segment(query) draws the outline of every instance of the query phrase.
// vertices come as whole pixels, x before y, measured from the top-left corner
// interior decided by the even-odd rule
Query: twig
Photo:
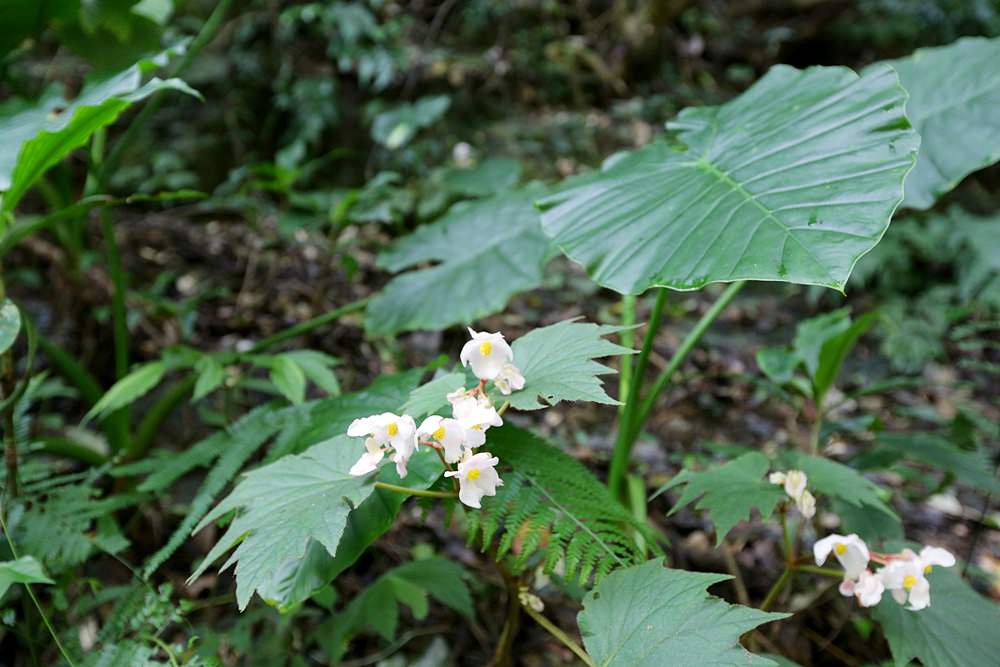
[[[522,604],[522,609],[543,628],[567,647],[589,667],[596,667],[594,662],[581,646],[571,639],[569,636],[543,615],[530,607]]]

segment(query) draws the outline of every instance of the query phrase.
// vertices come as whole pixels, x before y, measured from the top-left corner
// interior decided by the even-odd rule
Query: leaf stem
[[[374,485],[376,488],[403,494],[422,497],[450,499],[457,498],[458,494],[454,492],[450,492],[434,491],[418,489],[376,481]]]
[[[662,313],[666,302],[667,292],[666,288],[660,288],[650,315],[642,347],[633,371],[624,407],[621,412],[608,480],[608,486],[613,496],[620,499],[623,489],[623,485],[633,442],[629,437],[636,410],[641,399],[641,386],[651,350],[662,319]]]
[[[596,667],[595,663],[580,645],[574,641],[564,632],[560,628],[550,621],[542,614],[538,612],[526,605],[522,604],[522,609],[544,629],[561,642],[575,654],[588,667]]]
[[[795,570],[792,566],[786,566],[780,577],[770,589],[760,607],[760,611],[769,611],[779,595],[789,583]]]
[[[636,295],[624,295],[621,304],[621,325],[626,328],[620,333],[620,344],[624,347],[632,349],[635,343],[635,330],[631,327],[635,324],[636,310]],[[620,357],[619,386],[619,398],[624,399],[629,393],[631,384],[633,367],[631,354],[625,354]],[[623,415],[627,404],[623,400],[619,408],[619,419]]]
[[[834,569],[808,565],[801,565],[794,568],[797,571],[843,579],[844,575],[844,571]]]

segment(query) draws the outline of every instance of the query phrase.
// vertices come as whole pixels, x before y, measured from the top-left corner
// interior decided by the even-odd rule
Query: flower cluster
[[[817,566],[826,561],[832,551],[844,570],[844,577],[839,588],[842,595],[856,597],[861,606],[870,607],[879,603],[884,592],[888,589],[898,604],[908,604],[908,609],[915,611],[930,607],[930,584],[926,577],[935,566],[950,567],[956,563],[954,556],[944,548],[925,546],[918,554],[909,549],[893,554],[881,554],[870,551],[864,541],[855,534],[846,535],[833,534],[816,542],[814,546],[814,555]],[[869,567],[871,562],[884,565],[874,573]]]
[[[482,496],[496,496],[496,488],[504,484],[495,470],[500,460],[487,452],[474,452],[486,443],[486,430],[504,424],[500,413],[493,405],[486,390],[487,383],[491,382],[505,396],[524,387],[525,380],[519,369],[513,365],[513,352],[501,333],[477,332],[469,328],[471,339],[464,345],[460,357],[463,366],[470,367],[480,383],[472,389],[460,389],[446,396],[453,412],[450,417],[430,415],[417,428],[412,416],[384,413],[355,420],[347,430],[349,436],[364,437],[365,452],[350,470],[350,475],[363,475],[374,472],[389,449],[401,478],[407,475],[407,463],[420,444],[436,449],[448,469],[444,475],[458,479],[460,501],[469,507],[480,508]]]
[[[815,497],[807,489],[808,478],[804,472],[799,470],[791,470],[787,472],[775,472],[770,474],[768,478],[771,483],[784,486],[785,493],[792,499],[803,516],[809,520],[815,515],[816,505]]]

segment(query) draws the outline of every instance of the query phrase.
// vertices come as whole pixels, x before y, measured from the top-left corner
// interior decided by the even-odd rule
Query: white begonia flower
[[[786,478],[786,473],[778,471],[770,474],[768,477],[769,482],[776,485],[784,485]]]
[[[845,571],[844,578],[855,582],[867,568],[870,558],[870,554],[867,546],[857,534],[843,535],[833,534],[816,542],[813,548],[816,565],[821,565],[826,561],[832,551]]]
[[[885,589],[885,585],[880,576],[877,575],[866,569],[859,576],[856,582],[850,582],[853,589],[853,594],[856,598],[862,607],[871,607],[876,605],[880,602]]]
[[[408,456],[412,453],[416,446],[416,429],[414,419],[407,415],[400,416],[388,412],[354,420],[348,428],[347,435],[354,437],[371,436],[379,446],[389,445]]]
[[[486,439],[486,430],[493,426],[502,426],[503,420],[492,406],[477,405],[473,407],[455,412],[456,418],[465,430],[464,444],[468,448],[472,449],[482,446]]]
[[[466,428],[455,419],[433,415],[426,418],[421,424],[418,430],[418,436],[435,442],[442,446],[445,462],[454,463],[460,460],[462,456],[462,449],[465,442]]]
[[[806,489],[808,479],[806,474],[799,470],[791,470],[787,472],[783,481],[785,491],[787,495],[797,501],[802,495]]]
[[[886,589],[890,590],[895,600],[900,604],[909,603],[908,609],[917,611],[930,606],[930,584],[926,577],[932,570],[934,566],[951,567],[956,563],[954,556],[946,550],[938,547],[924,547],[918,556],[908,549],[903,551],[902,558],[891,562],[879,572]]]
[[[796,504],[800,512],[806,519],[810,519],[815,515],[816,509],[816,504],[815,497],[806,489],[796,500]]]
[[[384,451],[372,436],[365,439],[365,445],[366,451],[352,467],[349,471],[349,475],[356,476],[365,475],[377,469],[379,463],[384,455]]]
[[[407,467],[409,456],[403,456],[399,451],[393,454],[391,459],[395,464],[397,473],[400,478],[405,478],[408,472]]]
[[[509,362],[503,366],[500,371],[493,380],[496,387],[500,390],[503,395],[509,395],[514,391],[518,391],[524,388],[525,383],[525,379],[518,368]]]
[[[500,333],[477,332],[470,328],[468,330],[472,338],[463,347],[459,358],[464,366],[471,366],[474,374],[481,380],[493,380],[500,372],[504,365],[511,362],[513,358],[512,350]]]
[[[481,508],[481,500],[483,496],[496,496],[496,487],[504,485],[494,467],[499,463],[499,459],[488,453],[479,453],[467,457],[459,463],[457,471],[447,471],[443,474],[447,477],[458,477],[460,486],[459,499],[463,504],[477,509]]]

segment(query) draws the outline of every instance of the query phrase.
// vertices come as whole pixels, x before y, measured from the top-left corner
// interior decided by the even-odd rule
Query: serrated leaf
[[[919,611],[911,611],[895,602],[887,592],[878,606],[872,610],[873,618],[881,624],[892,653],[896,667],[903,667],[916,658],[924,665],[936,667],[964,667],[995,664],[1000,652],[1000,606],[976,593],[953,571],[943,568],[934,568],[927,578],[931,586],[931,606]]]
[[[726,575],[692,572],[664,568],[662,559],[654,559],[643,564],[612,573],[585,598],[578,620],[585,648],[596,664],[602,667],[704,667],[708,665],[775,665],[771,660],[747,652],[739,643],[740,635],[765,623],[785,618],[787,614],[761,612],[755,609],[730,604],[706,593],[707,586],[732,578]]]
[[[615,373],[612,369],[593,360],[597,358],[635,353],[634,351],[606,340],[604,336],[622,331],[622,327],[602,325],[567,320],[552,325],[536,329],[514,341],[512,346],[514,363],[525,377],[525,388],[508,396],[512,407],[521,410],[536,410],[565,401],[588,401],[612,405],[620,404],[605,393],[600,375]]]
[[[310,541],[319,541],[332,556],[336,554],[350,511],[362,503],[374,489],[374,475],[353,477],[347,472],[358,458],[360,450],[355,439],[342,436],[313,446],[301,455],[291,455],[247,474],[231,494],[217,505],[195,528],[195,532],[233,511],[237,513],[224,534],[191,576],[190,581],[196,578],[223,554],[236,547],[221,569],[234,565],[237,584],[237,600],[240,610],[245,609],[253,593],[269,582],[273,573],[287,561],[303,559]]]
[[[907,58],[887,61],[898,72],[901,83],[910,96],[906,104],[907,115],[922,138],[916,166],[906,179],[904,206],[920,209],[930,208],[939,197],[954,188],[966,175],[1000,160],[1000,135],[997,131],[996,111],[1000,106],[1000,69],[996,66],[1000,55],[1000,39],[964,38],[950,45],[935,48],[919,49]]]
[[[720,543],[736,523],[750,518],[752,509],[756,508],[763,519],[767,519],[775,507],[785,496],[781,487],[770,483],[764,477],[770,467],[770,463],[764,455],[757,452],[750,452],[724,464],[702,472],[695,472],[685,469],[657,491],[656,495],[682,484],[686,485],[681,495],[670,514],[697,500],[696,509],[707,510],[716,528],[716,544]]]
[[[36,103],[15,99],[0,106],[0,142],[5,148],[0,154],[0,191],[3,195],[0,211],[11,211],[26,192],[45,171],[90,139],[94,132],[114,122],[120,114],[132,104],[162,90],[171,89],[198,96],[196,92],[179,79],[152,79],[142,84],[148,73],[164,65],[170,56],[183,52],[182,48],[174,47],[151,59],[145,59],[122,71],[90,83],[71,101],[64,99],[57,85],[51,86]]]
[[[23,556],[15,560],[0,562],[0,598],[2,598],[10,587],[16,583],[26,584],[35,583],[54,584],[53,580],[47,576],[41,563],[31,556]]]
[[[808,487],[813,493],[839,499],[860,509],[877,510],[896,522],[900,519],[893,509],[881,499],[879,486],[850,467],[827,458],[796,453],[790,455],[794,467],[805,472],[808,478]]]
[[[293,404],[300,404],[305,400],[306,378],[302,368],[287,354],[282,354],[273,358],[270,363],[270,379],[274,386]]]
[[[856,261],[878,243],[903,195],[902,181],[914,163],[919,139],[903,113],[905,94],[893,69],[881,67],[861,76],[843,67],[815,67],[803,70],[777,65],[743,95],[719,107],[685,109],[670,125],[683,149],[660,141],[618,160],[595,178],[541,200],[544,230],[572,260],[584,265],[598,283],[621,293],[638,294],[655,285],[688,290],[713,282],[753,279],[820,285],[842,290]]]
[[[409,398],[402,408],[402,413],[411,415],[416,419],[435,413],[448,406],[447,394],[464,387],[466,382],[466,375],[462,372],[451,372],[436,378],[412,391]]]
[[[458,323],[470,322],[501,310],[513,295],[538,286],[541,282],[549,244],[539,225],[539,214],[531,202],[541,191],[536,188],[527,188],[483,200],[457,204],[442,218],[395,242],[392,247],[379,256],[378,265],[395,272],[426,262],[439,262],[430,268],[414,270],[395,277],[367,306],[365,322],[369,333],[385,335],[416,329],[439,329]]]
[[[88,412],[84,418],[84,422],[97,418],[102,418],[120,408],[133,402],[145,394],[159,383],[167,369],[167,364],[162,361],[155,361],[141,365],[114,384]]]
[[[922,462],[934,468],[954,475],[958,479],[987,493],[1000,494],[1000,480],[996,476],[988,455],[982,450],[971,451],[963,450],[941,435],[923,432],[912,432],[908,433],[879,433],[876,440],[879,446],[893,450],[906,458]]]
[[[2,354],[12,347],[21,329],[21,318],[19,308],[9,299],[5,299],[0,306],[0,354]]]

